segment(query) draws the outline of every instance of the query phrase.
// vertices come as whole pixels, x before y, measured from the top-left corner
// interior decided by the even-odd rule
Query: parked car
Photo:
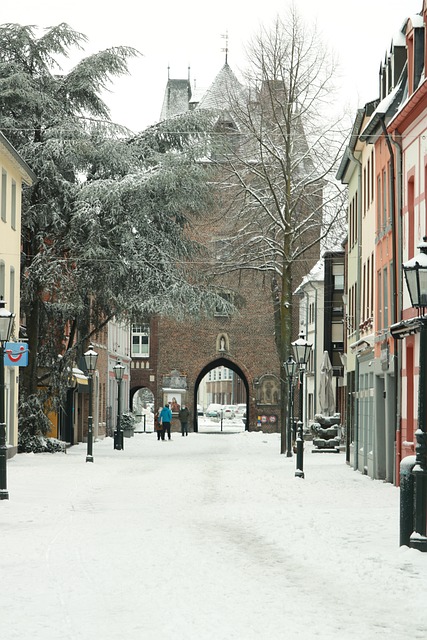
[[[202,406],[198,404],[197,407],[197,415],[199,416],[203,416],[204,414]]]
[[[223,408],[223,417],[229,419],[233,419],[235,416],[235,408],[237,408],[233,405],[225,405]]]
[[[217,420],[219,420],[221,416],[220,411],[219,411],[216,409],[208,409],[205,414],[206,417],[209,418]]]
[[[222,405],[216,403],[213,403],[209,404],[205,413],[205,417],[213,419],[218,421],[221,417],[221,415]]]
[[[239,404],[237,405],[236,406],[235,413],[235,417],[243,420],[244,423],[246,420],[246,404]]]

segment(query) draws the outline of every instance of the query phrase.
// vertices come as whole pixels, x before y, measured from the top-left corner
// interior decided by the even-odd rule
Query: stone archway
[[[220,357],[213,360],[202,368],[195,381],[194,390],[193,405],[195,409],[197,408],[197,399],[199,386],[201,381],[209,372],[217,367],[225,367],[235,372],[242,382],[245,388],[246,394],[246,413],[245,430],[249,430],[250,393],[248,380],[245,374],[237,364],[225,357]],[[194,432],[198,432],[198,419],[197,410],[193,411],[193,426]]]

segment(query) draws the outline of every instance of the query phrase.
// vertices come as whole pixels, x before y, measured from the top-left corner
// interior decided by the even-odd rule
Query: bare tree
[[[344,211],[342,190],[334,178],[345,141],[341,118],[334,116],[333,82],[336,72],[336,63],[321,42],[315,27],[311,28],[304,24],[292,6],[283,20],[277,17],[271,28],[263,27],[248,48],[249,69],[246,75],[247,90],[232,84],[228,92],[229,107],[217,122],[217,132],[227,139],[219,160],[225,177],[221,184],[222,189],[229,193],[228,237],[223,240],[226,250],[220,263],[220,272],[251,270],[263,271],[269,277],[274,309],[275,336],[278,356],[282,367],[291,350],[298,310],[292,293],[320,256],[321,247],[333,233],[341,234]],[[286,396],[287,387],[282,373],[282,399]],[[282,427],[282,454],[286,449],[284,432]]]

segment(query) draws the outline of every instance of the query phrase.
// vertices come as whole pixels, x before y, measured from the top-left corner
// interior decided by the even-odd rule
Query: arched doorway
[[[155,399],[152,391],[146,387],[142,387],[133,392],[132,397],[132,411],[135,417],[135,431],[154,431],[154,407]]]
[[[220,357],[206,365],[200,372],[196,379],[194,387],[194,394],[193,405],[195,409],[193,417],[193,428],[195,432],[199,432],[199,418],[197,409],[199,386],[204,377],[212,371],[220,367],[224,367],[232,371],[237,375],[236,384],[243,385],[244,391],[243,395],[244,395],[246,407],[244,429],[248,431],[249,419],[249,385],[246,377],[241,368],[233,362],[224,357]]]

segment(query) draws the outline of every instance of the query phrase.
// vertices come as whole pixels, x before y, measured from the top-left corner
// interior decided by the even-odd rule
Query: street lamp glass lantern
[[[86,366],[86,369],[89,375],[93,374],[96,368],[97,359],[98,357],[98,353],[94,351],[93,347],[94,346],[90,345],[88,351],[84,353],[85,362]]]
[[[0,299],[0,343],[7,342],[10,338],[12,330],[15,314],[5,308],[5,301]]]
[[[407,286],[411,300],[412,307],[425,309],[427,306],[427,237],[424,238],[423,242],[418,245],[420,252],[410,260],[402,265],[406,281]]]
[[[289,356],[287,361],[284,364],[284,368],[287,376],[289,380],[293,382],[296,376],[298,368],[298,364],[294,359],[292,356]]]
[[[122,365],[120,360],[119,359],[113,369],[116,381],[120,382],[123,378],[125,370],[125,367]]]
[[[307,342],[304,338],[304,334],[301,332],[298,339],[291,344],[294,352],[294,356],[296,361],[299,365],[306,365],[309,358],[312,345]]]

